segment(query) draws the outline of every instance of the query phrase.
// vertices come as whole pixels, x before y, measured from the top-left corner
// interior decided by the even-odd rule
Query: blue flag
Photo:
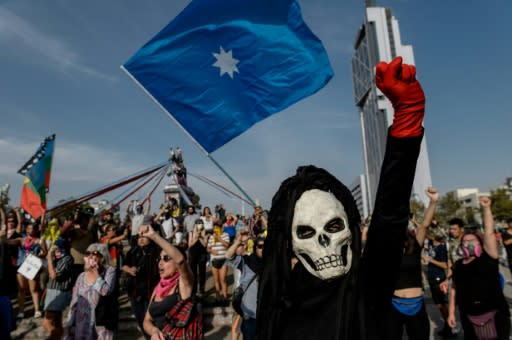
[[[298,3],[291,0],[193,0],[182,12],[123,65],[123,69],[183,128],[206,152],[211,153],[258,122],[319,90],[332,78],[333,73],[324,46],[303,21]]]

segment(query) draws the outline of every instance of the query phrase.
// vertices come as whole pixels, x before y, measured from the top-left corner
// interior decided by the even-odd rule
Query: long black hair
[[[360,216],[355,202],[349,189],[326,170],[311,165],[299,167],[295,175],[285,180],[273,198],[268,221],[268,232],[263,256],[264,266],[263,273],[259,283],[257,317],[257,339],[275,339],[279,337],[283,320],[292,303],[289,295],[292,284],[291,278],[292,270],[291,264],[293,253],[291,229],[296,202],[305,191],[316,189],[332,193],[343,205],[348,218],[349,228],[352,234],[351,248],[353,253],[351,268],[348,274],[343,277],[342,281],[334,283],[341,288],[337,296],[339,306],[337,320],[344,319],[343,324],[338,325],[336,333],[347,335],[347,331],[350,327],[350,317],[340,315],[345,314],[353,314],[357,295],[357,280],[359,264],[359,255],[361,251],[361,237],[359,228]]]

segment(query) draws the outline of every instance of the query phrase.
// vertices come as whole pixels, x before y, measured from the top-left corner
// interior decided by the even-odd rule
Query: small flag
[[[30,159],[17,173],[24,175],[23,185],[21,195],[21,201],[20,205],[24,212],[30,215],[28,218],[37,219],[45,213],[46,209],[46,201],[50,183],[51,169],[55,138],[55,133],[45,139],[41,144],[36,152]]]
[[[321,42],[306,25],[302,18],[299,5],[293,0],[193,0],[181,13],[125,63],[122,67],[134,81],[138,83],[206,152],[212,152],[242,133],[256,123],[314,93],[327,84],[333,74],[327,54]]]

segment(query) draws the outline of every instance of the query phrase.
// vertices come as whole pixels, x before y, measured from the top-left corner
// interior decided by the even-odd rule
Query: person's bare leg
[[[219,275],[219,269],[212,267],[212,272],[214,280],[215,289],[216,291],[216,295],[220,295],[221,289]]]
[[[27,286],[27,279],[20,274],[17,274],[18,290],[18,313],[24,313],[25,297],[26,293],[25,293]]]
[[[53,336],[52,335],[55,330],[54,316],[54,312],[50,311],[46,311],[45,314],[42,325],[45,328],[52,338],[53,340]]]
[[[235,315],[232,322],[231,329],[231,340],[237,340],[239,339],[240,331],[241,316],[240,315],[235,313]]]
[[[221,289],[221,294],[225,300],[226,298],[227,300],[227,267],[228,266],[224,265],[219,269],[219,278]]]
[[[39,312],[40,307],[39,306],[40,299],[39,294],[39,289],[38,284],[39,286],[39,281],[37,277],[33,280],[28,280],[29,289],[31,294],[35,312]]]

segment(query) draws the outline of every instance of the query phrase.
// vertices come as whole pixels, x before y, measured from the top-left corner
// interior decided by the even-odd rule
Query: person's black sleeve
[[[389,306],[398,276],[403,250],[406,230],[409,218],[411,193],[422,137],[396,138],[388,134],[385,157],[382,165],[379,183],[371,223],[369,227],[367,242],[364,250],[362,264],[362,282],[365,302],[368,312],[375,317],[379,317],[375,313],[381,313]]]

